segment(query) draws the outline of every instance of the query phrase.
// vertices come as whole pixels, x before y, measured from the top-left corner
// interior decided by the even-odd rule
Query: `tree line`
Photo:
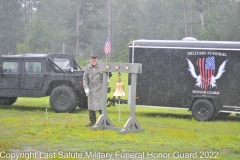
[[[90,54],[97,54],[100,58],[105,59],[104,46],[108,33],[111,37],[111,60],[121,61],[126,62],[128,58],[128,43],[133,40],[140,39],[180,40],[185,37],[193,37],[199,40],[222,41],[239,41],[240,37],[240,4],[239,0],[143,0],[102,0],[100,1],[86,0],[0,0],[0,55],[31,53],[70,53],[77,57],[87,59]]]

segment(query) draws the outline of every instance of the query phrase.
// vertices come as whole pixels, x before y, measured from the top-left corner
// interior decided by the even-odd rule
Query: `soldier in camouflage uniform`
[[[100,115],[101,113],[101,109],[102,93],[102,89],[103,75],[104,74],[100,73],[97,61],[97,56],[95,55],[91,55],[90,60],[91,63],[86,66],[85,72],[83,76],[83,84],[85,91],[85,92],[88,97],[88,106],[90,123],[86,125],[86,127],[91,126],[93,126],[96,122],[96,115],[95,111],[99,111]]]

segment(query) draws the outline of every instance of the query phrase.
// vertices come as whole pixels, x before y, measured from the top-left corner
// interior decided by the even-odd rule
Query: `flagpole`
[[[104,49],[106,56],[106,61],[107,63],[108,59],[110,59],[111,55],[111,0],[108,0],[108,33],[107,38]]]
[[[111,0],[108,0],[108,35],[111,37],[110,40],[110,45],[111,43],[111,38],[112,38],[111,35]],[[108,55],[105,56],[110,59],[111,57],[111,50],[108,54],[109,54],[109,58]]]

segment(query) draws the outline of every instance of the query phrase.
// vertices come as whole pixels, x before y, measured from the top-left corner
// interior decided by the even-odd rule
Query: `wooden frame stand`
[[[139,123],[135,117],[136,94],[137,73],[142,73],[142,64],[134,63],[127,63],[107,62],[99,62],[99,64],[98,64],[100,72],[103,72],[103,84],[102,93],[103,91],[102,98],[102,113],[96,123],[92,128],[92,130],[100,129],[104,130],[105,129],[118,130],[120,134],[121,133],[124,134],[130,132],[134,132],[143,131]],[[108,72],[121,72],[130,73],[131,75],[131,84],[130,97],[129,102],[130,100],[130,116],[123,128],[121,129],[114,127],[114,126],[107,115],[107,110],[106,112],[107,104],[107,94],[108,76]]]

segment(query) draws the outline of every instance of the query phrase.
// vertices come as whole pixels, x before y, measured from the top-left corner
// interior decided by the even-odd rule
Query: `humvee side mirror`
[[[0,73],[4,72],[3,71],[3,67],[4,66],[0,65]]]

